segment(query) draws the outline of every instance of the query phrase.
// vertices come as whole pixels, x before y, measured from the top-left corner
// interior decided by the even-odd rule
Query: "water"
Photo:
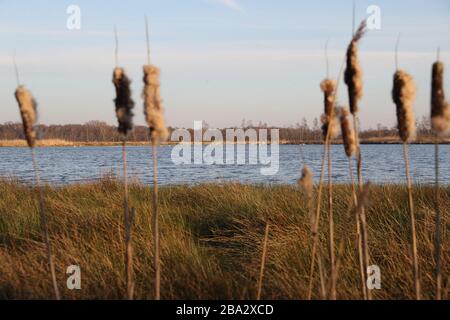
[[[262,165],[193,165],[175,165],[171,159],[172,146],[161,146],[158,151],[159,180],[162,185],[177,184],[192,184],[206,182],[278,183],[294,184],[299,177],[302,165],[301,148],[303,148],[304,160],[314,170],[316,181],[319,177],[323,150],[323,146],[317,145],[298,146],[294,145],[281,145],[279,152],[279,172],[272,176],[263,176],[260,171]],[[57,148],[37,148],[37,157],[41,170],[42,180],[48,184],[61,185],[96,180],[107,174],[122,175],[122,160],[121,147],[59,147]],[[376,183],[405,183],[404,164],[401,145],[362,145],[364,178]],[[12,177],[24,182],[33,182],[33,174],[29,149],[25,148],[0,148],[0,177]],[[413,178],[415,183],[434,183],[434,145],[411,145],[409,154]],[[151,151],[149,147],[128,147],[128,161],[130,178],[149,184],[152,178]],[[348,173],[348,161],[341,146],[336,145],[332,147],[333,161],[333,178],[336,183],[349,182]],[[450,145],[440,145],[440,179],[443,184],[450,184]]]

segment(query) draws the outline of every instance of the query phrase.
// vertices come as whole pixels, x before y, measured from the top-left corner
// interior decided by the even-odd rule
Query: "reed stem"
[[[318,231],[320,223],[320,213],[321,197],[323,186],[323,180],[325,172],[325,161],[327,153],[327,146],[329,135],[327,135],[324,145],[324,153],[322,159],[321,172],[318,191],[316,212],[315,215],[313,230],[313,243],[311,260],[309,280],[308,300],[311,300],[312,294],[313,279],[315,264],[315,259],[319,238]]]
[[[134,212],[133,208],[130,216],[128,200],[129,197],[128,192],[128,183],[127,164],[126,141],[124,137],[122,145],[123,170],[124,180],[124,216],[125,238],[125,266],[126,280],[127,294],[128,300],[133,300],[134,291],[133,270],[133,254],[131,240],[131,236],[132,220],[134,217]]]
[[[333,300],[336,300],[336,283],[337,277],[335,269],[336,265],[335,264],[335,251],[334,246],[335,248],[334,237],[334,216],[333,211],[332,178],[332,170],[331,149],[331,145],[330,140],[327,145],[328,153],[328,198],[329,220],[329,240],[330,262],[331,268],[330,272],[331,286],[330,298]]]
[[[357,223],[360,223],[361,231],[360,229],[363,262],[364,280],[366,279],[367,266],[369,266],[370,256],[368,242],[368,236],[365,209],[363,205],[358,212]],[[358,180],[358,190],[361,194],[363,188],[362,165],[362,159],[360,143],[359,138],[359,124],[358,118],[355,113],[353,116],[353,122],[355,138],[357,148],[356,149],[357,172]],[[370,300],[372,299],[371,291],[367,289],[366,283],[364,283],[364,293],[365,299]]]
[[[259,275],[257,293],[257,300],[261,300],[262,286],[263,281],[267,251],[267,249],[268,239],[270,226],[268,222],[266,222],[265,233],[261,258],[260,272]]]
[[[41,187],[40,178],[39,167],[36,159],[35,150],[32,146],[31,151],[32,161],[35,174],[35,185],[38,190],[39,204],[39,211],[42,231],[44,236],[46,247],[47,258],[50,269],[53,286],[56,300],[60,300],[61,299],[57,283],[56,275],[53,257],[52,252],[52,248],[49,236],[48,223],[47,217],[44,208],[44,197],[43,192]]]
[[[359,211],[359,215],[361,224],[362,238],[361,236],[362,242],[363,256],[363,260],[364,270],[366,274],[369,266],[370,259],[370,255],[368,241],[367,220],[366,222],[365,208],[363,205]],[[366,288],[367,299],[372,301],[372,293],[370,289],[367,289],[367,285]],[[361,191],[362,193],[362,189],[361,187]]]
[[[319,272],[320,282],[320,292],[322,300],[325,300],[326,298],[327,291],[326,290],[325,278],[323,269],[322,258],[320,250],[317,253],[317,260]]]
[[[435,199],[435,253],[436,267],[435,271],[436,279],[436,300],[442,300],[442,276],[441,271],[442,263],[441,258],[442,254],[441,233],[441,214],[439,206],[439,144],[437,136],[435,138],[435,195],[434,193]]]
[[[421,291],[419,275],[419,268],[417,248],[417,243],[415,222],[415,218],[413,200],[412,189],[412,185],[410,171],[410,167],[408,153],[408,146],[407,142],[403,142],[403,153],[405,164],[406,177],[407,181],[408,197],[408,202],[410,215],[411,227],[412,244],[413,264],[413,272],[415,288],[416,300],[421,300]]]
[[[159,228],[158,205],[158,186],[157,163],[157,144],[153,138],[152,141],[152,147],[153,169],[153,232],[154,254],[154,294],[155,300],[160,300],[160,245]]]
[[[320,217],[321,199],[325,169],[325,162],[327,151],[327,146],[331,138],[331,130],[327,130],[324,143],[324,152],[322,160],[321,168],[321,172],[318,191],[317,200],[316,216],[315,216],[313,232],[313,244],[311,261],[309,282],[308,295],[308,300],[311,300],[312,292],[313,278],[315,263],[315,257],[317,249],[318,243],[319,238],[318,233]],[[341,65],[335,90],[336,94],[340,85],[340,81],[345,63],[346,60],[344,59]],[[329,119],[333,119],[334,113],[334,108],[333,108]]]
[[[356,232],[357,238],[357,243],[359,262],[359,268],[361,280],[363,299],[367,301],[367,289],[365,275],[363,258],[363,254],[361,234],[360,218],[358,213],[355,209]],[[358,202],[357,198],[355,182],[353,172],[351,159],[349,156],[348,161],[349,169],[349,173],[351,180],[352,192],[353,204],[356,209]]]

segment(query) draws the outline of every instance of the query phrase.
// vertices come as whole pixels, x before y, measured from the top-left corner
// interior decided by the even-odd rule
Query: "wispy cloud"
[[[235,0],[212,0],[215,2],[220,3],[225,6],[235,11],[239,11],[239,12],[243,11],[243,9],[239,3]]]

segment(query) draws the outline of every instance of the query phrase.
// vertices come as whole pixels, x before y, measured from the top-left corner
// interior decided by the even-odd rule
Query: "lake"
[[[231,165],[227,164],[185,164],[177,165],[173,163],[171,156],[173,146],[161,146],[158,152],[159,180],[162,185],[179,184],[191,184],[207,182],[278,183],[294,184],[298,180],[303,163],[301,154],[303,149],[304,160],[313,170],[317,181],[320,174],[320,166],[324,147],[320,145],[281,145],[279,149],[279,169],[277,175],[262,175],[260,169],[267,166],[260,164]],[[57,147],[53,148],[37,148],[37,158],[41,169],[42,181],[55,185],[62,185],[96,180],[108,174],[121,175],[122,169],[122,160],[121,147]],[[401,145],[362,145],[363,173],[365,179],[375,183],[405,183],[404,164]],[[27,182],[33,181],[33,175],[30,152],[27,148],[0,148],[0,176]],[[434,183],[434,145],[411,145],[409,150],[411,166],[414,182],[419,183]],[[128,147],[129,178],[149,184],[152,178],[151,147]],[[333,145],[332,149],[333,153],[333,178],[336,183],[348,183],[348,161],[341,145]],[[441,183],[450,184],[450,145],[440,145],[440,175]]]

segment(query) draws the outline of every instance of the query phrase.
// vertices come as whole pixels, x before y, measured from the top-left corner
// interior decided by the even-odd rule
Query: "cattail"
[[[154,276],[154,296],[155,300],[160,300],[161,273],[160,250],[159,218],[158,207],[158,186],[157,161],[158,159],[157,154],[159,142],[167,139],[169,134],[164,121],[162,101],[160,94],[160,69],[150,64],[150,47],[148,21],[145,17],[147,53],[147,65],[143,66],[144,78],[143,76],[144,88],[142,94],[144,102],[144,112],[149,129],[152,146],[153,182],[153,195],[152,199],[153,209],[152,219],[153,235],[153,240]]]
[[[350,119],[350,114],[347,108],[341,107],[338,112],[340,120],[342,136],[344,145],[345,152],[348,158],[349,174],[351,182],[353,203],[357,207],[357,197],[355,184],[353,174],[351,157],[357,152],[357,144],[355,136],[354,128],[352,126]],[[363,296],[365,300],[367,297],[365,275],[364,269],[363,246],[361,234],[361,230],[360,215],[355,211],[356,230],[358,251],[359,261],[359,265]],[[363,208],[361,208],[360,212],[364,212]]]
[[[34,126],[37,119],[37,104],[29,90],[27,90],[24,86],[20,85],[15,92],[15,96],[18,103],[22,119],[24,133],[29,147],[32,148],[35,146],[36,140],[36,133],[34,129]]]
[[[302,170],[302,175],[298,182],[298,183],[303,189],[308,199],[312,198],[313,192],[313,183],[314,185],[313,178],[313,173],[311,169],[306,165],[305,164]]]
[[[44,240],[45,240],[47,260],[50,271],[56,300],[60,300],[60,295],[57,283],[56,274],[53,257],[52,248],[50,240],[47,217],[44,206],[44,195],[41,187],[40,186],[40,177],[39,168],[34,149],[36,142],[36,133],[34,128],[37,118],[37,103],[33,98],[31,92],[21,85],[19,85],[15,92],[15,96],[18,103],[22,119],[24,134],[31,151],[32,161],[35,177],[35,183],[38,190],[39,210],[40,221]]]
[[[327,78],[321,82],[320,87],[324,94],[324,111],[325,115],[330,116],[331,116],[333,106],[334,106],[335,99],[335,95],[336,83],[334,80],[330,79]]]
[[[314,218],[314,213],[312,209],[313,185],[314,187],[313,174],[313,173],[311,169],[306,165],[303,166],[301,178],[298,181],[298,183],[301,187],[305,193],[308,203],[311,225],[311,230],[313,231],[315,223]]]
[[[404,71],[398,70],[394,75],[392,95],[393,100],[397,108],[397,115],[399,135],[403,142],[408,142],[415,138],[415,118],[413,108],[413,104],[416,92],[412,77]]]
[[[145,65],[143,68],[144,72],[144,76],[143,80],[145,85],[143,90],[144,108],[144,112],[148,126],[149,126],[151,138],[154,141],[162,141],[168,139],[168,131],[165,125],[164,117],[163,115],[164,111],[160,94],[160,71],[157,67],[150,65]]]
[[[355,153],[357,149],[356,141],[355,136],[354,129],[349,118],[350,118],[350,114],[347,108],[341,107],[338,112],[340,121],[342,136],[347,157],[352,157]]]
[[[346,69],[344,75],[344,80],[348,88],[348,92],[349,100],[350,110],[353,115],[357,114],[359,110],[358,105],[358,101],[362,98],[363,94],[363,83],[362,79],[363,75],[362,69],[359,63],[358,56],[358,42],[364,35],[366,31],[366,21],[364,20],[360,25],[357,31],[354,35],[348,47],[346,57]]]
[[[323,136],[324,141],[326,141],[328,135],[329,142],[330,141],[334,139],[338,136],[339,132],[339,121],[337,117],[336,116],[336,109],[333,113],[332,111],[332,116],[330,117],[324,114],[321,115],[322,130]],[[329,134],[328,130],[330,130]]]
[[[431,122],[433,130],[438,134],[441,135],[447,134],[450,130],[450,106],[445,100],[445,95],[443,85],[443,79],[444,67],[443,63],[439,62],[434,62],[432,69],[431,109]]]
[[[134,107],[134,102],[132,99],[130,86],[131,82],[125,73],[124,68],[116,67],[113,73],[113,83],[116,90],[115,107],[118,124],[118,132],[123,135],[122,153],[123,163],[124,187],[124,218],[125,240],[125,268],[127,292],[128,299],[132,301],[133,297],[134,286],[133,279],[133,254],[131,242],[131,233],[132,221],[134,217],[134,209],[130,211],[128,201],[128,179],[127,168],[126,137],[128,133],[133,127],[132,119],[134,115],[132,111]]]
[[[408,153],[408,142],[415,137],[415,118],[413,110],[413,105],[416,92],[412,77],[409,74],[402,70],[397,70],[394,75],[392,97],[397,109],[397,115],[399,135],[403,143],[403,155],[405,163],[405,171],[407,183],[408,195],[408,204],[410,216],[411,230],[411,239],[413,267],[413,271],[415,290],[417,300],[421,300],[421,293],[417,244],[415,222],[414,205],[412,191],[412,183]]]
[[[327,78],[321,82],[320,87],[324,95],[324,113],[321,117],[322,129],[324,139],[325,141],[330,127],[332,128],[329,139],[331,140],[336,135],[335,116],[333,113],[333,109],[335,101],[335,93],[336,85],[335,81]]]
[[[113,82],[116,89],[116,99],[114,100],[116,108],[116,114],[119,124],[118,131],[125,136],[127,135],[129,131],[133,129],[133,124],[132,120],[133,114],[132,110],[134,107],[134,101],[132,100],[130,86],[131,81],[129,79],[126,75],[124,69],[119,67],[115,67],[113,75]]]
[[[431,102],[431,123],[436,135],[444,135],[450,131],[450,105],[445,100],[445,95],[443,85],[444,64],[438,61],[433,64],[432,69]],[[442,300],[442,274],[441,270],[442,266],[442,246],[441,213],[439,199],[439,143],[436,136],[435,145],[435,182],[434,195],[435,217],[435,228],[434,251],[436,264],[435,269],[436,291],[436,300]]]
[[[338,122],[334,108],[336,88],[336,85],[334,81],[327,78],[321,83],[320,87],[324,94],[324,114],[321,115],[322,128],[325,150],[328,150],[328,194],[329,214],[330,236],[330,249],[331,273],[334,274],[334,224],[333,220],[332,197],[331,161],[331,145],[330,141],[336,137],[338,133]],[[332,281],[331,295],[334,300],[335,297],[335,287],[336,281],[332,275]],[[315,253],[315,248],[316,244],[314,242],[313,247],[313,256]],[[313,233],[317,231],[314,225]],[[308,297],[309,299],[311,295],[309,290]],[[311,270],[313,271],[314,267],[312,264]],[[314,264],[314,256],[312,262]]]
[[[353,128],[351,131],[348,116],[341,117],[341,129],[346,153],[349,158],[349,171],[352,181],[352,191],[355,204],[356,202],[356,192],[353,181],[353,175],[351,167],[351,155],[356,153],[358,181],[360,192],[363,186],[362,169],[362,157],[359,145],[358,126],[358,116],[359,108],[358,103],[361,99],[363,95],[363,72],[358,57],[358,43],[362,38],[366,31],[366,22],[364,19],[360,24],[347,49],[346,56],[346,69],[344,75],[344,82],[347,84],[350,111],[353,116]],[[360,261],[360,269],[364,298],[370,298],[370,293],[366,295],[365,272],[364,265],[368,266],[368,255],[367,251],[363,255],[363,240],[360,233],[360,217],[356,215],[358,250]],[[360,210],[364,214],[364,207]],[[349,134],[353,130],[353,135]]]

